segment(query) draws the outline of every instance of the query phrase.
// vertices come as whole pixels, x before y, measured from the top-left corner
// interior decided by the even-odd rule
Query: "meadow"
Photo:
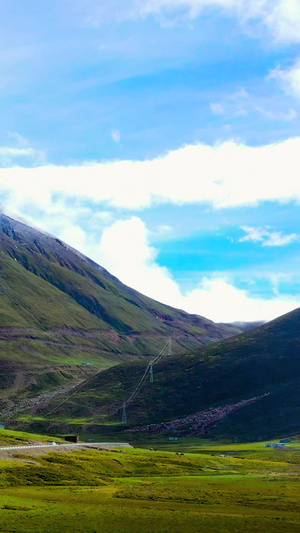
[[[126,533],[145,532],[187,532],[219,533],[298,532],[300,528],[300,444],[296,440],[284,450],[265,448],[264,443],[238,444],[203,441],[199,439],[185,439],[172,442],[162,438],[156,440],[156,450],[150,450],[146,441],[138,445],[146,447],[124,449],[119,451],[79,450],[63,453],[58,450],[40,456],[18,453],[14,450],[10,460],[0,460],[0,517],[4,532],[45,533],[64,531],[113,533],[118,531]],[[24,440],[19,433],[16,438]],[[10,431],[9,439],[14,437]]]

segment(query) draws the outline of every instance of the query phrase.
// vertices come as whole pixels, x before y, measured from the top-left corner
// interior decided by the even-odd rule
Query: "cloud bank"
[[[164,157],[143,161],[116,161],[100,163],[88,163],[77,166],[60,166],[50,165],[31,168],[12,167],[0,169],[0,191],[5,197],[9,207],[17,212],[25,205],[35,205],[44,211],[52,210],[61,203],[87,200],[95,204],[104,204],[129,210],[143,209],[158,204],[207,204],[215,209],[253,206],[266,201],[287,202],[294,201],[300,203],[300,184],[299,180],[300,168],[300,137],[269,145],[252,147],[232,141],[213,146],[202,144],[189,145],[168,153]]]
[[[139,210],[159,204],[206,204],[215,209],[235,208],[245,206],[255,206],[260,202],[268,201],[300,203],[300,161],[298,156],[300,149],[300,137],[279,143],[260,147],[251,147],[233,141],[214,146],[199,144],[183,147],[162,157],[147,161],[116,161],[64,167],[52,165],[29,168],[13,167],[0,169],[0,197],[7,207],[22,215],[32,213],[32,222],[53,233],[101,264],[125,283],[154,298],[192,313],[201,314],[216,321],[253,320],[268,320],[287,312],[300,305],[300,298],[279,295],[274,288],[274,297],[267,299],[253,297],[248,291],[239,289],[229,277],[216,275],[200,279],[194,289],[188,292],[183,292],[169,270],[157,262],[157,251],[150,243],[149,233],[143,221],[137,216],[131,216],[131,210]],[[245,239],[255,241],[267,246],[280,246],[296,240],[294,235],[285,235],[267,228],[247,227]],[[129,211],[127,216],[118,214],[118,208]]]
[[[157,251],[149,242],[149,233],[143,221],[137,217],[131,217],[130,219],[116,222],[104,230],[99,246],[95,246],[93,256],[104,266],[126,284],[153,298],[178,308],[207,317],[217,322],[228,321],[243,321],[270,320],[294,309],[300,305],[300,298],[276,295],[269,299],[258,298],[252,297],[248,291],[239,289],[228,279],[219,275],[201,278],[193,290],[183,293],[178,284],[173,278],[169,270],[157,263]]]

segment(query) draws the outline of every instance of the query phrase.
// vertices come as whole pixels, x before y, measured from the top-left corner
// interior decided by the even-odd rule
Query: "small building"
[[[264,446],[266,447],[279,448],[283,448],[285,447],[285,443],[281,442],[279,443],[269,443]]]
[[[172,441],[177,441],[178,439],[178,437],[169,437],[169,440]]]
[[[61,437],[67,441],[70,442],[74,443],[78,443],[79,441],[79,435],[62,435]]]
[[[282,439],[281,438],[280,443],[291,443],[292,442],[291,439]]]

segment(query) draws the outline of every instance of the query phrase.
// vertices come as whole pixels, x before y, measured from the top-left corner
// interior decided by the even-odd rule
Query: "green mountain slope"
[[[6,363],[6,373],[10,373],[8,363],[41,365],[41,369],[48,365],[75,365],[86,363],[106,368],[117,363],[156,354],[170,336],[174,339],[174,352],[178,353],[233,335],[232,330],[224,326],[219,326],[204,318],[181,311],[159,303],[127,287],[100,266],[54,237],[43,233],[5,215],[0,213],[0,362]],[[6,382],[16,382],[14,369],[10,378],[0,375],[0,386],[5,390]],[[37,380],[40,374],[36,370]]]
[[[166,430],[166,422],[197,413],[196,419],[189,419],[169,428],[182,428],[183,433],[231,436],[240,439],[250,439],[268,438],[300,431],[300,308],[282,317],[249,332],[180,357],[168,358],[154,366],[154,384],[147,379],[141,391],[127,409],[128,422],[130,426],[164,422],[161,428],[150,428],[151,431]],[[122,403],[129,397],[145,368],[145,362],[117,366],[95,377],[89,384],[60,406],[54,400],[50,406],[54,413],[44,422],[48,425],[85,417],[90,425],[120,422]]]

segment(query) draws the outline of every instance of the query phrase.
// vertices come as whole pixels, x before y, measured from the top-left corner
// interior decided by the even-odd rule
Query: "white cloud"
[[[112,212],[110,211],[93,211],[93,218],[96,220],[98,220],[104,223],[111,223],[114,217]]]
[[[34,149],[30,147],[19,148],[7,146],[0,146],[0,166],[6,166],[15,164],[19,161],[24,159],[24,158],[36,164],[39,164],[44,161],[44,153],[40,151]]]
[[[16,142],[20,147],[28,147],[30,146],[28,140],[24,137],[18,133],[16,132],[9,131],[7,134],[9,138]]]
[[[211,103],[210,106],[210,108],[213,114],[216,115],[223,115],[225,112],[225,110],[222,104],[218,103]]]
[[[204,10],[213,9],[218,9],[226,13],[237,17],[243,26],[248,22],[255,23],[259,22],[268,29],[276,41],[287,43],[296,42],[300,42],[300,11],[299,0],[195,0],[135,0],[135,15],[145,16],[153,14],[167,14],[171,15],[179,11],[181,11],[190,18],[195,18],[203,13]]]
[[[223,278],[217,277],[215,278],[205,278],[200,282],[198,287],[185,296],[186,303],[185,308],[188,312],[197,312],[217,322],[249,321],[264,320],[266,321],[271,320],[300,306],[300,296],[280,295],[267,299],[252,296],[248,291],[239,289],[227,280]]]
[[[158,204],[207,204],[216,209],[256,205],[260,202],[269,201],[287,202],[294,201],[300,203],[300,184],[299,180],[300,166],[299,154],[300,150],[300,137],[275,144],[253,147],[231,141],[215,146],[200,144],[185,146],[156,159],[143,161],[117,161],[101,163],[87,163],[80,166],[60,166],[50,165],[31,168],[0,168],[0,202],[4,196],[7,207],[16,212],[23,211],[27,205],[49,213],[66,203],[74,205],[86,201],[97,205],[119,207],[129,209],[140,209]]]
[[[228,279],[218,276],[200,279],[196,287],[192,290],[184,294],[166,267],[160,266],[157,262],[158,251],[149,244],[149,233],[143,221],[136,216],[126,220],[120,220],[104,230],[100,242],[88,247],[82,241],[82,235],[78,235],[83,245],[81,251],[89,255],[116,276],[124,283],[149,296],[162,302],[184,310],[188,312],[205,316],[217,322],[240,320],[244,321],[263,320],[269,320],[300,306],[300,298],[280,295],[277,287],[279,279],[270,277],[276,287],[275,296],[270,299],[256,298],[252,297],[249,292],[235,287]]]
[[[8,132],[8,136],[13,142],[14,146],[7,145],[5,146],[0,146],[0,166],[5,167],[15,165],[25,160],[35,165],[39,165],[45,163],[46,157],[44,152],[35,148],[31,146],[28,140],[19,134],[15,132]]]
[[[257,113],[271,120],[275,120],[284,122],[288,122],[294,120],[298,116],[296,111],[292,108],[285,111],[276,108],[268,109],[260,103],[260,99],[250,94],[242,87],[232,94],[226,95],[222,103],[216,103],[210,104],[211,111],[216,115],[226,114],[228,116],[244,117],[250,114]],[[276,77],[277,69],[268,75],[266,79],[268,80]],[[272,101],[270,101],[268,107],[272,106]]]
[[[156,263],[157,250],[149,245],[149,233],[143,221],[137,217],[132,217],[127,220],[120,220],[116,222],[111,226],[103,231],[99,246],[94,248],[94,256],[105,268],[118,277],[126,284],[147,295],[158,300],[168,300],[171,305],[177,305],[180,301],[181,295],[180,290],[167,268],[161,266]]]
[[[99,27],[103,22],[112,17],[119,22],[130,19],[134,20],[151,16],[156,16],[162,27],[167,27],[181,19],[194,19],[203,15],[209,11],[219,13],[236,18],[246,33],[261,35],[261,28],[266,29],[275,42],[287,44],[300,42],[300,15],[299,0],[129,0],[123,3],[118,0],[112,0],[108,3],[91,0],[84,0],[84,7],[90,14],[84,19],[88,25]]]
[[[17,157],[24,156],[31,156],[33,153],[33,149],[29,148],[16,148],[8,146],[0,146],[0,156],[3,158],[7,158],[5,157],[12,158],[12,159]]]
[[[293,120],[298,116],[296,111],[292,108],[290,109],[286,112],[276,112],[268,110],[260,106],[258,106],[254,109],[262,115],[272,120],[280,120],[284,122],[289,122]]]
[[[249,113],[249,108],[251,108],[253,98],[251,98],[249,93],[242,87],[237,90],[237,91],[230,95],[229,94],[228,101],[230,102],[236,116],[245,116]]]
[[[111,137],[114,142],[119,143],[121,139],[121,134],[120,130],[116,129],[115,129],[111,131]]]
[[[282,70],[279,66],[271,71],[266,79],[274,79],[278,80],[281,85],[286,93],[295,97],[300,100],[300,57],[288,68]]]
[[[172,232],[173,230],[172,226],[171,226],[167,224],[163,224],[159,226],[158,225],[157,232],[160,235],[164,235]]]
[[[243,242],[247,241],[254,242],[261,242],[263,246],[284,246],[299,240],[299,236],[295,233],[284,235],[282,231],[272,231],[269,227],[260,228],[262,227],[242,226],[241,228],[246,234],[245,236],[239,239],[239,242]]]
[[[88,246],[86,233],[84,231],[81,227],[73,223],[70,220],[61,225],[60,224],[59,233],[56,233],[60,238],[62,240],[70,246],[83,253],[86,248],[88,253]]]

